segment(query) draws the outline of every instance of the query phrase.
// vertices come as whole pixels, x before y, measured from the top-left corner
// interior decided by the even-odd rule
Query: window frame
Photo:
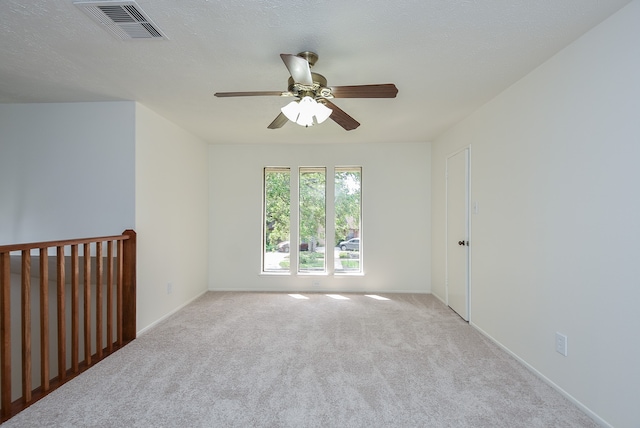
[[[331,165],[317,166],[295,165],[264,166],[262,170],[262,191],[261,234],[261,258],[259,274],[267,276],[297,276],[301,277],[320,276],[346,277],[351,276],[364,276],[364,248],[360,242],[359,270],[335,270],[335,256],[326,253],[328,247],[333,253],[339,242],[335,242],[336,213],[335,208],[335,189],[336,171],[360,170],[360,221],[358,237],[362,242],[364,226],[364,204],[363,185],[364,167],[360,165]],[[325,210],[324,220],[325,226],[325,246],[324,269],[320,270],[301,271],[299,265],[300,219],[300,174],[302,170],[311,170],[313,169],[322,169],[325,173],[324,200]],[[290,263],[288,270],[265,270],[266,247],[266,210],[267,206],[266,181],[266,174],[269,170],[274,171],[281,170],[289,172],[289,256]],[[298,243],[292,246],[292,242]]]
[[[337,219],[335,206],[336,202],[335,187],[336,174],[339,172],[348,172],[357,170],[359,173],[359,229],[357,238],[359,239],[359,258],[358,256],[359,265],[358,270],[340,270],[333,272],[337,276],[356,276],[364,274],[364,248],[362,244],[364,208],[363,201],[363,166],[359,165],[343,165],[339,166],[335,166],[333,170],[333,180],[334,186],[332,198],[332,219],[335,227],[336,219]],[[333,247],[336,248],[340,241],[338,241],[333,243]],[[335,230],[334,231],[332,236],[335,236]]]
[[[329,263],[327,259],[326,249],[327,239],[327,233],[326,235],[328,211],[327,202],[327,192],[328,184],[327,175],[328,167],[324,166],[313,166],[309,167],[301,166],[298,169],[297,186],[298,184],[298,196],[296,209],[298,213],[297,231],[297,274],[303,275],[316,274],[327,274]],[[308,268],[308,270],[303,270],[301,266],[301,258],[304,252],[301,248],[303,244],[302,240],[309,237],[305,237],[301,236],[302,224],[301,211],[303,207],[302,198],[302,175],[305,173],[322,173],[324,182],[322,192],[323,218],[323,224],[318,224],[324,231],[325,250],[323,258],[323,265],[322,269],[318,269]],[[310,238],[316,238],[320,240],[320,236],[314,236]],[[315,246],[312,243],[311,247]]]
[[[261,274],[272,275],[291,275],[293,266],[291,266],[291,261],[288,269],[278,269],[266,270],[267,227],[267,187],[267,172],[287,172],[289,175],[289,226],[289,237],[288,241],[291,243],[292,234],[291,221],[291,199],[292,195],[291,188],[292,183],[291,172],[292,167],[286,166],[273,166],[271,167],[265,166],[262,171],[262,198],[261,221]],[[291,256],[291,247],[289,243],[289,255]]]

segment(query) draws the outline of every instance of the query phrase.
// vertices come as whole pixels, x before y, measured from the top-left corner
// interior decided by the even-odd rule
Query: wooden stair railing
[[[0,423],[5,421],[136,338],[136,233],[132,230],[125,230],[122,235],[0,246]],[[21,317],[19,337],[12,337],[11,322],[11,252],[20,253],[21,261],[19,291]],[[39,309],[40,344],[39,360],[40,378],[37,382],[32,377],[33,362],[32,349],[32,326],[31,313]],[[12,376],[11,349],[20,341],[22,354],[21,373],[21,395],[12,400]],[[32,308],[32,272],[31,260],[32,250],[39,254],[39,268],[35,269],[39,277],[39,307]],[[49,305],[49,281],[55,281],[55,303],[56,313],[55,320],[50,320]],[[49,278],[49,257],[55,258],[56,279]],[[50,367],[52,347],[56,348],[57,366],[54,370]],[[50,335],[55,328],[58,340],[50,344]],[[70,257],[70,273],[65,272],[66,257]],[[83,361],[80,361],[80,342],[82,338]],[[55,249],[55,256],[49,256],[49,249]],[[68,310],[70,314],[71,325],[67,327]],[[92,306],[92,292],[95,292],[95,302]],[[71,308],[67,308],[67,299],[70,297]],[[82,247],[82,264],[78,253]],[[69,342],[71,355],[66,355]],[[69,284],[70,296],[66,296]],[[80,301],[81,290],[83,298],[82,305]],[[106,254],[102,251],[106,243]]]

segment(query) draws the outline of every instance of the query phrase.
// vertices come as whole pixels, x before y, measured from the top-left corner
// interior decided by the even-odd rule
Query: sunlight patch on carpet
[[[304,296],[300,294],[289,294],[289,296],[295,299],[306,300],[310,299],[309,298],[309,297]]]
[[[348,297],[337,294],[327,294],[326,296],[330,297],[337,300],[350,300]]]
[[[367,297],[377,300],[386,301],[391,300],[389,299],[381,296],[375,295],[364,295]]]

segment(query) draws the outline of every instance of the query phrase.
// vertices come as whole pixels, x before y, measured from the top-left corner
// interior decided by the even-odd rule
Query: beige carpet
[[[234,293],[210,292],[93,368],[5,423],[3,427],[414,427],[597,427],[590,418],[457,316],[431,295],[385,294],[390,300],[381,301],[357,294],[343,294],[349,300],[337,300],[322,294],[305,294],[308,299],[302,300],[278,293]]]

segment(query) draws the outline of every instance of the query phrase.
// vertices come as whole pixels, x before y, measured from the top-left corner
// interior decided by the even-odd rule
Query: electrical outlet
[[[320,285],[321,285],[319,280],[313,280],[312,282],[312,286],[315,287],[320,287]]]
[[[567,336],[558,332],[556,332],[556,351],[566,357],[567,355]]]
[[[169,282],[168,284],[167,282],[166,290],[167,294],[171,294],[172,292],[172,290],[173,286],[171,282]]]

